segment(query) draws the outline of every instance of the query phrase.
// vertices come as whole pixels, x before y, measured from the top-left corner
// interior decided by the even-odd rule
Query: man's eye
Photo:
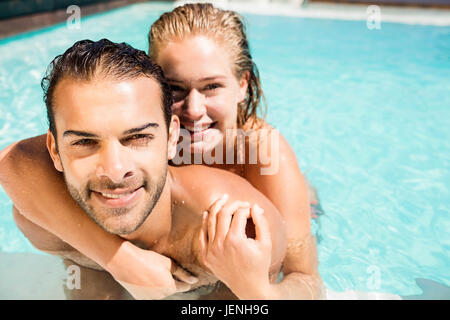
[[[135,134],[123,140],[126,145],[127,143],[135,145],[145,145],[150,142],[153,138],[153,136],[149,134]]]
[[[73,143],[72,144],[72,145],[77,146],[90,146],[95,144],[96,142],[95,140],[89,139],[80,139],[82,140],[78,140]]]

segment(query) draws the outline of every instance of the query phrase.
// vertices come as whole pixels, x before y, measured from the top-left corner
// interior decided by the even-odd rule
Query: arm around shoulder
[[[250,183],[238,175],[219,169],[202,166],[189,166],[189,171],[185,166],[183,170],[182,178],[190,182],[185,184],[196,190],[203,190],[203,192],[189,192],[192,196],[192,203],[198,207],[193,210],[197,212],[202,212],[209,210],[212,204],[218,201],[224,194],[228,194],[228,203],[243,201],[252,205],[256,204],[264,210],[264,217],[267,221],[270,234],[271,246],[271,256],[270,273],[274,274],[279,272],[285,255],[287,243],[286,230],[285,222],[275,206],[259,191],[253,187]]]
[[[109,233],[96,224],[77,204],[68,191],[62,174],[56,170],[46,147],[46,135],[21,141],[3,151],[0,166],[1,183],[17,209],[16,222],[21,223],[23,232],[37,248],[48,253],[62,255],[82,265],[97,269],[102,268],[111,273],[115,279],[125,282],[138,284],[147,287],[161,286],[170,287],[171,292],[175,291],[174,280],[170,272],[171,268],[171,260],[154,252],[141,249],[117,235]]]
[[[99,265],[78,251],[68,244],[57,237],[53,234],[35,224],[22,215],[14,206],[13,208],[13,217],[17,226],[24,235],[36,249],[54,255],[69,259],[83,266],[98,270],[104,270]]]
[[[15,143],[3,151],[0,163],[0,182],[20,214],[30,222],[55,236],[92,259],[105,268],[120,247],[124,240],[115,235],[108,233],[99,227],[94,221],[90,219],[71,197],[64,182],[63,175],[57,171],[54,167],[46,146],[46,134]]]

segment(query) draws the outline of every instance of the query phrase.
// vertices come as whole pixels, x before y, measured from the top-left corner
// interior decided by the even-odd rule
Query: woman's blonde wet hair
[[[261,102],[264,98],[261,86],[259,74],[257,67],[253,62],[246,33],[246,28],[243,17],[234,11],[224,10],[215,7],[209,3],[196,3],[194,4],[187,4],[177,7],[173,11],[164,13],[151,27],[149,34],[149,55],[155,62],[158,52],[164,44],[173,39],[182,39],[189,36],[204,35],[209,37],[227,46],[234,62],[234,75],[239,81],[248,71],[248,87],[245,100],[238,105],[237,124],[238,128],[254,128],[259,126],[261,122],[257,115],[259,111],[263,118],[266,110],[262,110]]]

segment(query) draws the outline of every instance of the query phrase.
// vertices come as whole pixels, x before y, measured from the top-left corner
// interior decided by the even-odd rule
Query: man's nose
[[[205,101],[205,96],[201,93],[195,89],[191,89],[188,95],[186,96],[185,101],[185,105],[184,116],[190,120],[192,121],[196,121],[201,119],[206,112]]]
[[[117,184],[122,182],[126,178],[133,176],[134,172],[133,164],[129,157],[125,148],[120,142],[116,142],[114,141],[102,146],[101,154],[99,158],[99,162],[97,168],[97,175],[99,178],[104,177],[108,177],[112,182]]]

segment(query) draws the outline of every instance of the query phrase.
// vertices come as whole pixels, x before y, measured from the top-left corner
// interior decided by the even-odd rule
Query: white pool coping
[[[174,6],[178,6],[188,2],[213,2],[217,7],[237,11],[241,13],[298,17],[325,19],[331,19],[361,21],[367,20],[370,13],[366,12],[369,5],[361,4],[314,3],[308,3],[304,6],[298,5],[302,0],[269,1],[261,0],[233,1],[220,0],[216,1],[175,1]],[[386,22],[439,26],[450,26],[450,9],[410,7],[389,6],[379,5],[380,11],[381,23]]]
[[[28,300],[44,299],[49,300],[66,300],[65,286],[67,282],[68,272],[61,258],[45,254],[27,253],[12,253],[0,252],[0,300],[15,300],[19,299]],[[326,293],[327,300],[402,300],[400,296],[394,294],[377,292],[365,292],[348,290],[344,292],[337,292],[327,288]],[[199,299],[193,294],[179,295],[177,299]]]

